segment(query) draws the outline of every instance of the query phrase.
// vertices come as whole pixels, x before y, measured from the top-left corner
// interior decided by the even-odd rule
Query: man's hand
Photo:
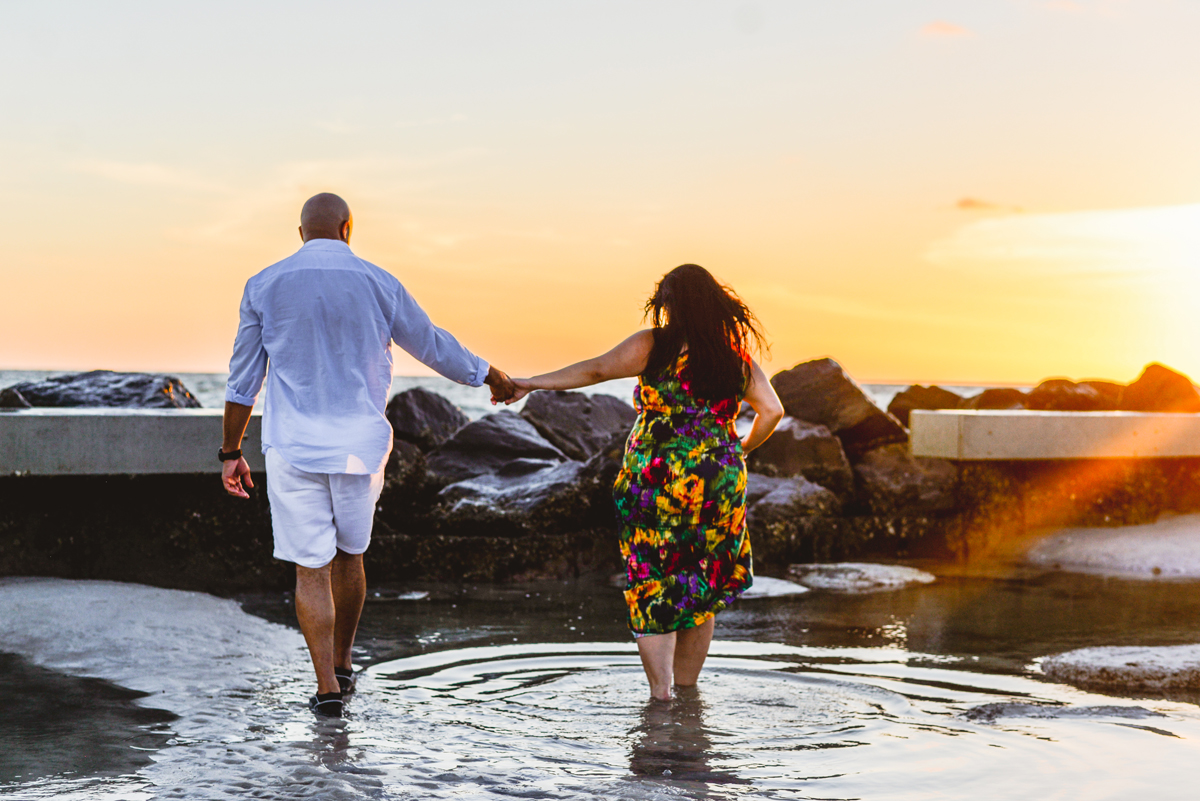
[[[511,379],[514,386],[514,392],[512,396],[505,401],[506,405],[510,405],[520,400],[536,389],[528,379]]]
[[[515,394],[516,388],[507,374],[490,365],[489,370],[484,382],[492,391],[491,401],[493,405],[507,401]]]
[[[227,493],[233,496],[243,498],[250,498],[246,488],[253,488],[250,470],[244,458],[222,462],[222,483]]]

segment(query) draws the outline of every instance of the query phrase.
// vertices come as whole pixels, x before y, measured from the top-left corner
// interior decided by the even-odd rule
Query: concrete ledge
[[[1200,457],[1200,414],[1116,412],[993,411],[944,410],[938,411],[913,410],[910,420],[912,455],[957,460],[1047,460],[1064,459]]]
[[[20,474],[41,475],[119,475],[220,473],[220,465],[215,455],[222,442],[222,409],[151,409],[37,408],[0,413],[0,475]],[[252,415],[242,448],[252,471],[266,470],[261,450],[261,415]]]

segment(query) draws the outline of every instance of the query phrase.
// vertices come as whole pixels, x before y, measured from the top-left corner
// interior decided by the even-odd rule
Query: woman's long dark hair
[[[653,323],[654,344],[643,375],[656,375],[674,363],[685,344],[688,350],[687,376],[693,397],[714,401],[738,396],[745,390],[749,374],[751,346],[761,351],[765,344],[758,320],[732,289],[722,285],[705,269],[695,264],[684,264],[670,271],[660,280],[645,307],[646,315]]]

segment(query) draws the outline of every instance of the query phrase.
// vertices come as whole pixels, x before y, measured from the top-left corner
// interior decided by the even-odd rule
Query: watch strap
[[[240,448],[230,452],[226,452],[221,449],[218,452],[218,457],[221,462],[236,460],[242,458],[242,451]]]

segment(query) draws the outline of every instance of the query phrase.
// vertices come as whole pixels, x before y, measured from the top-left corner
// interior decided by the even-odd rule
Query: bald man
[[[252,277],[245,286],[227,386],[221,459],[223,486],[230,495],[246,499],[253,483],[240,446],[256,397],[267,379],[261,442],[266,459],[275,558],[296,563],[296,612],[317,676],[317,691],[309,705],[320,716],[341,717],[344,695],[353,689],[351,652],[365,596],[363,557],[369,543],[373,518],[393,437],[385,412],[392,375],[391,342],[449,379],[472,386],[489,385],[494,402],[509,399],[514,389],[509,377],[466,349],[449,333],[437,327],[393,275],[355,256],[349,246],[353,223],[349,205],[335,194],[321,193],[306,201],[301,212],[301,250]]]

